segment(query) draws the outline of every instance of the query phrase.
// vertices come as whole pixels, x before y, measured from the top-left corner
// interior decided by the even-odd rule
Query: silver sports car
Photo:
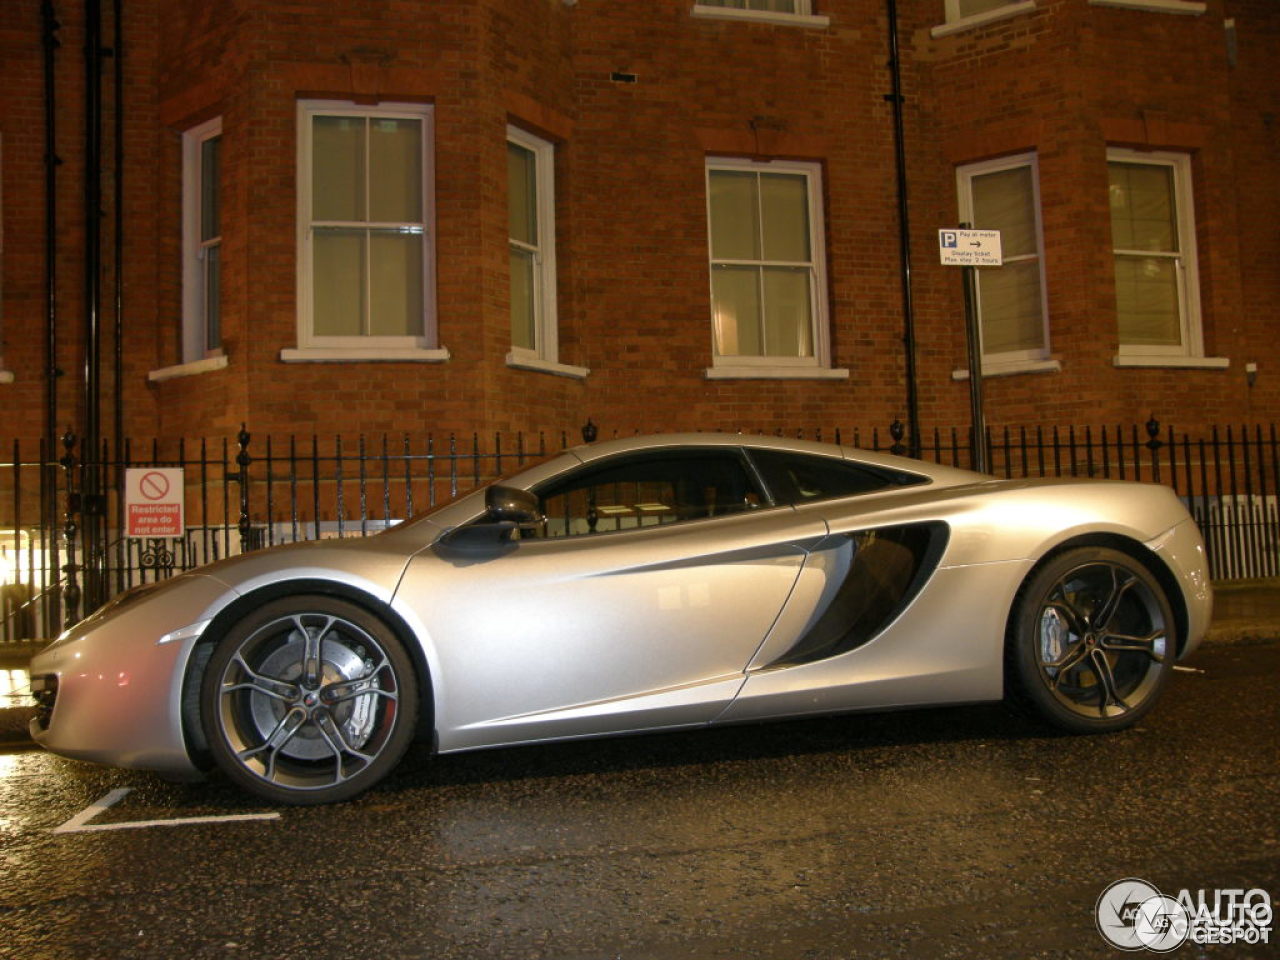
[[[302,543],[247,554],[124,594],[53,642],[32,660],[32,684],[40,706],[31,733],[46,748],[69,756],[186,776],[216,766],[235,782],[277,803],[310,804],[347,799],[384,778],[416,737],[443,753],[542,741],[757,721],[780,717],[1005,699],[1068,732],[1107,732],[1131,725],[1155,704],[1176,660],[1196,648],[1210,619],[1211,593],[1200,534],[1176,496],[1164,487],[1105,481],[1000,480],[951,468],[818,443],[731,435],[692,434],[621,440],[578,447],[369,539]]]

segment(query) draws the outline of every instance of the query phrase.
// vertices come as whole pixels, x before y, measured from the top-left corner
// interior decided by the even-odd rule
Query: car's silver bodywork
[[[574,449],[508,479],[507,484],[527,490],[587,465],[647,450],[744,447],[840,458],[916,474],[924,483],[796,506],[772,506],[683,523],[565,538],[471,545],[446,535],[483,517],[482,490],[371,539],[298,544],[235,557],[125,596],[67,632],[32,660],[32,677],[56,677],[56,704],[31,732],[43,746],[68,756],[177,774],[196,772],[200,742],[193,685],[201,659],[196,652],[260,599],[293,590],[332,589],[367,606],[409,637],[436,747],[445,752],[527,742],[830,712],[997,700],[1003,695],[1005,640],[1018,592],[1037,563],[1066,544],[1119,543],[1158,570],[1180,623],[1180,657],[1195,649],[1209,623],[1211,594],[1200,535],[1175,495],[1166,488],[1110,481],[1002,481],[954,469],[827,445],[781,439],[693,434],[615,441]],[[796,656],[835,601],[868,530],[925,530],[934,551],[924,578],[873,635],[826,655]]]

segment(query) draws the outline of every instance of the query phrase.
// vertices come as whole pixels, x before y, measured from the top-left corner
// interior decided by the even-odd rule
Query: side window
[[[591,466],[538,491],[546,522],[544,536],[559,537],[635,529],[721,516],[759,507],[763,501],[738,451],[693,451],[649,454],[612,460],[599,466]]]
[[[220,226],[221,162],[222,118],[216,118],[183,133],[183,341],[182,363],[190,363],[221,352],[220,293],[220,268],[221,230]]]
[[[1048,312],[1045,291],[1037,157],[1033,152],[959,167],[957,174],[960,219],[980,229],[995,229],[1001,231],[1004,263],[1000,269],[977,271],[978,308],[983,365],[987,373],[1049,358]]]
[[[777,160],[761,161],[710,158],[707,162],[707,183],[713,364],[708,377],[775,377],[797,376],[844,377],[848,372],[832,370],[828,319],[825,242],[820,164]]]
[[[1203,357],[1203,352],[1190,155],[1185,154],[1112,148],[1108,150],[1109,189],[1120,357]]]
[[[886,488],[923,482],[924,478],[909,474],[829,458],[769,450],[752,450],[750,456],[763,477],[776,503],[796,504],[868,493]]]
[[[508,218],[512,345],[513,351],[535,358],[557,361],[554,195],[554,148],[552,144],[509,125],[507,147],[508,169]]]
[[[404,103],[363,106],[341,101],[303,101],[298,104],[298,346],[307,350],[347,351],[346,358],[368,358],[368,351],[420,350],[435,346],[434,297],[430,281],[434,255],[431,231],[431,178],[432,110],[428,105]]]

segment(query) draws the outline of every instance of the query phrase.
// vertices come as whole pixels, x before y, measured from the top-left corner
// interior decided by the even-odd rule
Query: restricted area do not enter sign
[[[128,468],[125,477],[125,499],[126,537],[181,537],[184,532],[184,471],[180,468]]]

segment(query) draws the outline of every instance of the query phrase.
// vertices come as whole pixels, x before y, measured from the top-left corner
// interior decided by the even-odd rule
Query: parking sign
[[[946,265],[973,266],[1001,266],[1003,262],[1000,230],[978,230],[940,229],[939,234],[939,245],[941,264]]]

